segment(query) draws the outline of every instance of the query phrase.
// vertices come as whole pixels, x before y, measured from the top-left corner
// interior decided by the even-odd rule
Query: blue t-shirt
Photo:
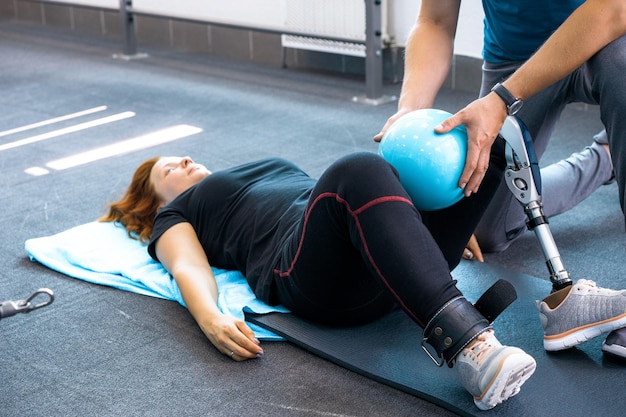
[[[483,8],[485,13],[483,57],[486,62],[524,61],[528,59],[567,18],[570,14],[582,4],[585,0],[527,0],[523,1],[483,0]]]

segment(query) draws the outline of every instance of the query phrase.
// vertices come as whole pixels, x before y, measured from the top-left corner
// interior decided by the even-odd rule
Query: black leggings
[[[350,325],[370,321],[388,312],[395,306],[399,306],[423,328],[442,305],[461,294],[450,274],[451,267],[456,265],[477,220],[466,220],[448,225],[453,228],[463,226],[465,230],[454,230],[445,225],[434,229],[439,235],[437,240],[424,222],[423,216],[414,206],[400,182],[396,171],[383,159],[372,153],[356,153],[340,159],[325,171],[314,188],[301,222],[289,238],[275,272],[274,292],[279,302],[298,315],[315,321],[338,325]],[[444,210],[428,220],[439,223],[455,213]]]

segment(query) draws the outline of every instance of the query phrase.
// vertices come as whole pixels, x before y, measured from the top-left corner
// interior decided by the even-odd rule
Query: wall
[[[300,50],[281,50],[280,35],[259,31],[186,21],[196,15],[215,20],[275,28],[285,25],[286,17],[276,10],[285,9],[286,1],[312,1],[336,3],[348,0],[230,0],[226,2],[219,0],[134,0],[134,7],[140,10],[169,13],[183,19],[163,18],[140,15],[136,17],[137,41],[138,47],[158,46],[187,51],[216,54],[230,58],[248,60],[270,65],[283,65],[359,75],[364,73],[364,58]],[[110,37],[119,40],[122,51],[123,32],[118,12],[119,0],[56,0],[52,2],[21,0],[0,0],[0,18],[7,18],[70,30],[80,34]],[[480,81],[480,50],[482,46],[482,7],[480,2],[474,1],[461,2],[461,15],[455,43],[455,59],[446,86],[466,90],[477,91]],[[394,54],[392,50],[385,50],[384,69],[385,79],[397,81],[402,77],[402,49],[406,44],[406,38],[416,18],[421,2],[417,0],[388,0],[386,13],[387,31],[400,53]],[[175,4],[179,11],[171,11],[171,4]]]
[[[457,35],[455,41],[455,52],[459,55],[476,58],[481,58],[482,41],[483,33],[483,21],[484,15],[481,2],[477,1],[462,1],[461,5],[459,23],[457,29]],[[397,45],[406,46],[406,38],[411,28],[415,21],[421,4],[421,0],[390,0],[389,6],[390,10],[389,17],[391,30],[396,38]]]

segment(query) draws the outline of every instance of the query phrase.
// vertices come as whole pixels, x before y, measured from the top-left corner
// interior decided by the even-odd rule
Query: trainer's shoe
[[[569,348],[605,333],[619,328],[626,327],[626,290],[619,291],[597,287],[594,281],[586,280],[579,280],[576,284],[562,289],[550,295],[537,304],[540,314],[540,318],[544,331],[544,348],[548,351],[555,351]]]
[[[532,375],[536,367],[536,363],[534,359],[519,348],[501,345],[492,331],[487,331],[478,336],[475,342],[461,351],[456,360],[460,380],[469,393],[474,397],[474,402],[479,409],[488,410],[520,392],[521,385]]]
[[[602,351],[606,352],[613,355],[626,359],[626,327],[624,328],[612,331],[607,337],[602,346]]]

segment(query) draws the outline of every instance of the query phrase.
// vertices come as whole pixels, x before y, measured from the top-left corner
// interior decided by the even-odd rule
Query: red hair
[[[99,221],[106,222],[118,222],[122,224],[131,238],[137,239],[143,243],[148,243],[152,233],[154,218],[163,200],[158,196],[150,179],[150,175],[153,167],[160,158],[155,157],[144,162],[138,167],[124,196],[119,200],[108,205],[109,209],[108,214],[100,218]]]

